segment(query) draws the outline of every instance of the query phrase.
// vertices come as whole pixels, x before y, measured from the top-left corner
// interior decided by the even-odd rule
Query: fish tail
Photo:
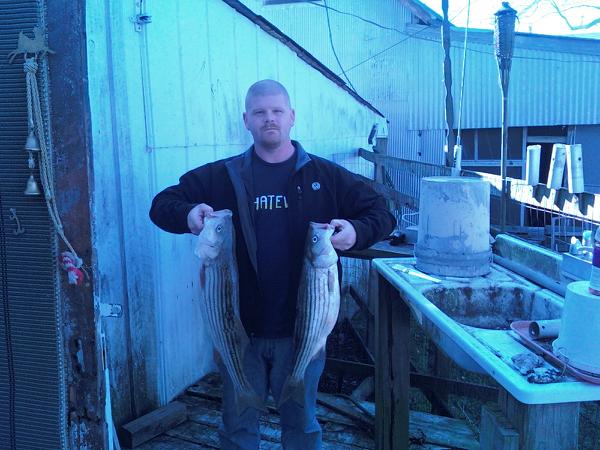
[[[303,380],[301,380],[298,382],[294,382],[290,375],[288,377],[283,386],[277,407],[281,407],[287,400],[292,400],[302,407],[304,407],[305,395],[305,388]]]
[[[259,411],[267,413],[268,411],[263,400],[259,397],[253,389],[248,390],[243,390],[237,393],[235,401],[236,403],[236,411],[239,417],[243,413],[249,408],[255,409]]]

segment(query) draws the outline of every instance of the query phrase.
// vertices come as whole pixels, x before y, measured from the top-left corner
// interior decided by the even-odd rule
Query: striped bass
[[[249,340],[240,319],[239,304],[238,274],[235,253],[235,235],[232,220],[232,213],[229,209],[209,213],[204,220],[204,226],[198,237],[195,253],[200,259],[200,269],[201,313],[213,344],[220,356],[234,387],[237,414],[243,413],[249,407],[265,410],[263,402],[249,383],[243,371],[243,355]]]
[[[295,360],[291,374],[285,381],[279,401],[279,406],[289,399],[296,401],[299,405],[304,406],[305,391],[304,384],[304,377],[306,369],[310,362],[325,345],[328,336],[331,332],[337,320],[340,304],[340,290],[338,280],[337,255],[330,240],[334,232],[334,227],[328,224],[310,222],[307,236],[302,274],[299,285],[296,322],[294,334]]]

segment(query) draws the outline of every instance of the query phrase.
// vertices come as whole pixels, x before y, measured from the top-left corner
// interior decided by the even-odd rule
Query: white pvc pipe
[[[567,145],[566,148],[568,187],[570,193],[581,193],[585,191],[584,182],[582,154],[582,148],[581,144],[575,144],[571,145]]]
[[[553,147],[548,178],[547,187],[553,189],[559,189],[562,185],[562,181],[566,159],[566,146],[563,144],[554,144]]]
[[[539,173],[540,163],[541,149],[541,145],[528,145],[527,148],[526,173],[526,181],[528,185],[537,185],[539,182]]]

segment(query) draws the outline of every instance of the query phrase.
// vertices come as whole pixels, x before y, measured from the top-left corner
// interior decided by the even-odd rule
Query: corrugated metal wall
[[[212,367],[212,353],[203,329],[198,309],[197,259],[193,254],[194,236],[176,236],[158,230],[147,218],[152,196],[168,185],[176,183],[180,175],[196,166],[241,152],[252,142],[241,120],[246,89],[257,79],[276,78],[288,87],[297,115],[292,137],[301,141],[307,150],[342,162],[351,167],[356,163],[356,148],[367,146],[367,138],[373,123],[385,127],[384,119],[359,103],[345,91],[308,65],[286,46],[220,0],[201,2],[183,0],[149,4],[152,22],[138,34],[128,19],[134,11],[133,5],[110,4],[98,0],[87,3],[90,77],[90,98],[93,116],[94,148],[94,228],[98,277],[102,281],[96,294],[100,301],[123,302],[127,308],[124,320],[107,322],[114,407],[118,424],[128,416],[139,415],[156,402],[165,403]]]
[[[600,42],[588,41],[586,47],[597,54],[579,53],[581,45],[576,45],[578,40],[566,38],[552,38],[556,46],[555,50],[539,50],[528,48],[536,44],[536,37],[518,35],[516,41],[509,86],[509,126],[528,126],[594,124],[600,122],[600,106],[596,99],[600,98]],[[484,128],[501,127],[501,94],[499,86],[497,65],[493,50],[491,33],[478,31],[468,45],[462,123],[463,128]],[[412,51],[405,54],[405,64],[416,68],[416,74],[405,88],[409,93],[410,99],[408,103],[412,112],[406,125],[410,129],[437,129],[444,119],[443,99],[445,92],[441,77],[443,53],[439,42],[431,42],[423,39],[436,38],[437,34],[420,33],[421,40],[416,40]],[[463,52],[459,33],[452,33],[454,41],[451,55],[453,70],[453,92],[455,103],[455,118],[457,116]],[[490,44],[479,43],[482,39]]]
[[[30,172],[27,165],[27,152],[22,149],[28,132],[27,122],[26,89],[22,54],[16,57],[13,65],[8,65],[8,53],[16,49],[19,32],[23,31],[28,37],[33,38],[32,28],[43,23],[39,1],[0,0],[0,449],[62,449],[66,441],[66,418],[64,370],[60,318],[55,269],[56,265],[54,232],[43,196],[25,196],[24,191]],[[40,65],[40,81],[44,79],[45,65]],[[46,92],[47,83],[40,83],[42,95]],[[42,99],[43,110],[47,106]],[[36,168],[36,180],[40,183]]]

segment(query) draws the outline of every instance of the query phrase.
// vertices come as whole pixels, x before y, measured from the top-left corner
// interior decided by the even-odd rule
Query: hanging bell
[[[30,130],[26,140],[25,147],[24,145],[25,150],[35,152],[39,152],[40,150],[39,142],[32,128]]]
[[[27,181],[26,188],[24,192],[25,195],[34,196],[40,195],[42,193],[41,192],[36,181],[35,180],[33,175],[30,175],[29,179]]]

